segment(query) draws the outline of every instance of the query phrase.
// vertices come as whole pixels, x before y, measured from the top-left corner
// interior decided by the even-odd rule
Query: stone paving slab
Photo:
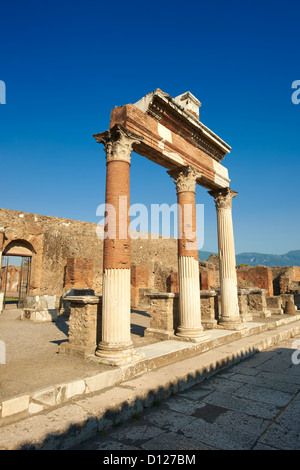
[[[283,351],[286,358],[292,356],[293,338],[282,343],[283,348],[274,346],[268,351],[263,351],[239,364],[231,366],[228,371],[224,371],[158,404],[155,408],[147,409],[140,417],[126,423],[118,430],[108,430],[106,434],[97,435],[78,446],[72,448],[78,450],[107,449],[114,450],[120,443],[129,444],[139,450],[222,450],[300,450],[300,385],[287,394],[285,390],[295,377],[287,372],[282,379],[282,395],[278,395],[278,390],[272,381],[267,388],[265,383],[255,385],[255,393],[249,393],[246,400],[240,401],[239,396],[242,389],[252,392],[252,380],[259,377],[259,365],[270,361],[274,356],[280,359]],[[295,368],[291,361],[286,365],[286,372]],[[146,437],[152,433],[157,437]],[[274,399],[270,405],[270,402],[273,393]],[[249,375],[249,369],[254,372]],[[233,387],[228,387],[231,382]]]

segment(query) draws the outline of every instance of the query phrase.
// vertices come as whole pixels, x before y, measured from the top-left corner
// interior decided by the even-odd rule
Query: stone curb
[[[69,401],[75,397],[81,396],[102,390],[120,383],[123,379],[122,370],[118,369],[106,371],[93,376],[59,385],[48,387],[30,394],[20,396],[3,401],[0,405],[1,418],[0,427],[4,418],[11,418],[15,415],[21,417],[20,413],[31,415],[43,411],[52,407],[59,406]]]
[[[115,373],[115,377],[111,374],[111,385],[99,392],[83,396],[74,392],[82,390],[88,379],[81,380],[66,384],[65,393],[72,395],[73,400],[50,409],[44,408],[43,412],[1,427],[0,450],[27,449],[67,449],[78,444],[99,431],[104,431],[137,415],[142,413],[143,409],[153,405],[157,401],[161,401],[202,381],[256,353],[263,351],[295,336],[300,334],[300,322],[298,324],[293,326],[285,325],[275,332],[269,329],[253,336],[248,336],[208,351],[200,355],[191,357],[132,378],[126,381],[122,381],[119,370],[108,371]],[[53,402],[54,398],[50,388],[35,394],[35,405],[50,406]],[[96,377],[91,377],[90,385],[97,382]],[[23,397],[24,403],[28,404],[29,395]]]

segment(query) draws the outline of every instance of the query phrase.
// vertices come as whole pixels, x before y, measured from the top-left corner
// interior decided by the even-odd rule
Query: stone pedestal
[[[201,323],[205,329],[211,329],[216,328],[217,324],[218,312],[218,292],[211,290],[200,290],[201,308]]]
[[[21,320],[29,320],[35,322],[55,322],[57,319],[56,296],[54,295],[38,295],[34,296],[26,296],[24,303],[23,311],[19,318]]]
[[[149,336],[154,337],[160,340],[167,340],[174,336],[179,322],[179,294],[175,293],[154,293],[146,295],[150,301],[150,327],[145,330],[145,336]]]
[[[266,318],[271,316],[271,314],[270,310],[268,310],[267,306],[267,302],[266,298],[267,290],[263,289],[249,289],[249,309],[253,316],[257,316],[262,318]]]
[[[95,354],[95,352],[101,333],[101,320],[102,298],[98,296],[88,295],[69,296],[64,299],[69,303],[71,311],[69,321],[69,338],[68,343],[62,343],[59,347],[59,352],[62,353],[77,356],[86,356]]]
[[[238,289],[238,298],[240,317],[243,323],[244,322],[251,322],[253,319],[253,315],[249,309],[249,296],[250,290],[248,289],[240,288],[242,289]]]
[[[272,314],[283,314],[282,303],[282,298],[279,296],[272,296],[266,298],[267,304],[267,308],[271,313]]]

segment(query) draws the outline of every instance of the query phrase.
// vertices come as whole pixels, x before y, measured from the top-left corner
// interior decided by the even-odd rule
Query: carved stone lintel
[[[134,144],[138,144],[144,139],[137,135],[132,133],[125,128],[121,124],[116,124],[113,128],[102,133],[94,134],[94,136],[97,142],[104,144],[105,148],[106,156],[106,162],[108,163],[111,161],[124,161],[130,164],[132,148]]]
[[[187,191],[196,193],[195,192],[196,180],[202,175],[191,166],[187,165],[188,166],[180,167],[180,168],[168,171],[168,173],[174,180],[177,190],[177,194],[181,192]]]
[[[217,210],[223,209],[227,209],[232,207],[232,198],[239,194],[228,187],[222,189],[213,191],[209,191],[209,194],[214,198]]]

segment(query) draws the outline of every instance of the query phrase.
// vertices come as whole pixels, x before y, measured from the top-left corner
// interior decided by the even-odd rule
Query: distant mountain
[[[202,261],[207,261],[210,255],[216,254],[216,253],[205,251],[200,250],[198,251],[199,255],[199,260]]]
[[[265,254],[253,252],[247,252],[236,255],[236,261],[237,265],[242,264],[246,264],[252,266],[264,265],[267,266],[277,266],[281,267],[288,266],[300,266],[300,250],[294,250],[282,255]],[[215,253],[199,250],[199,259],[202,261],[207,261],[210,255]]]

